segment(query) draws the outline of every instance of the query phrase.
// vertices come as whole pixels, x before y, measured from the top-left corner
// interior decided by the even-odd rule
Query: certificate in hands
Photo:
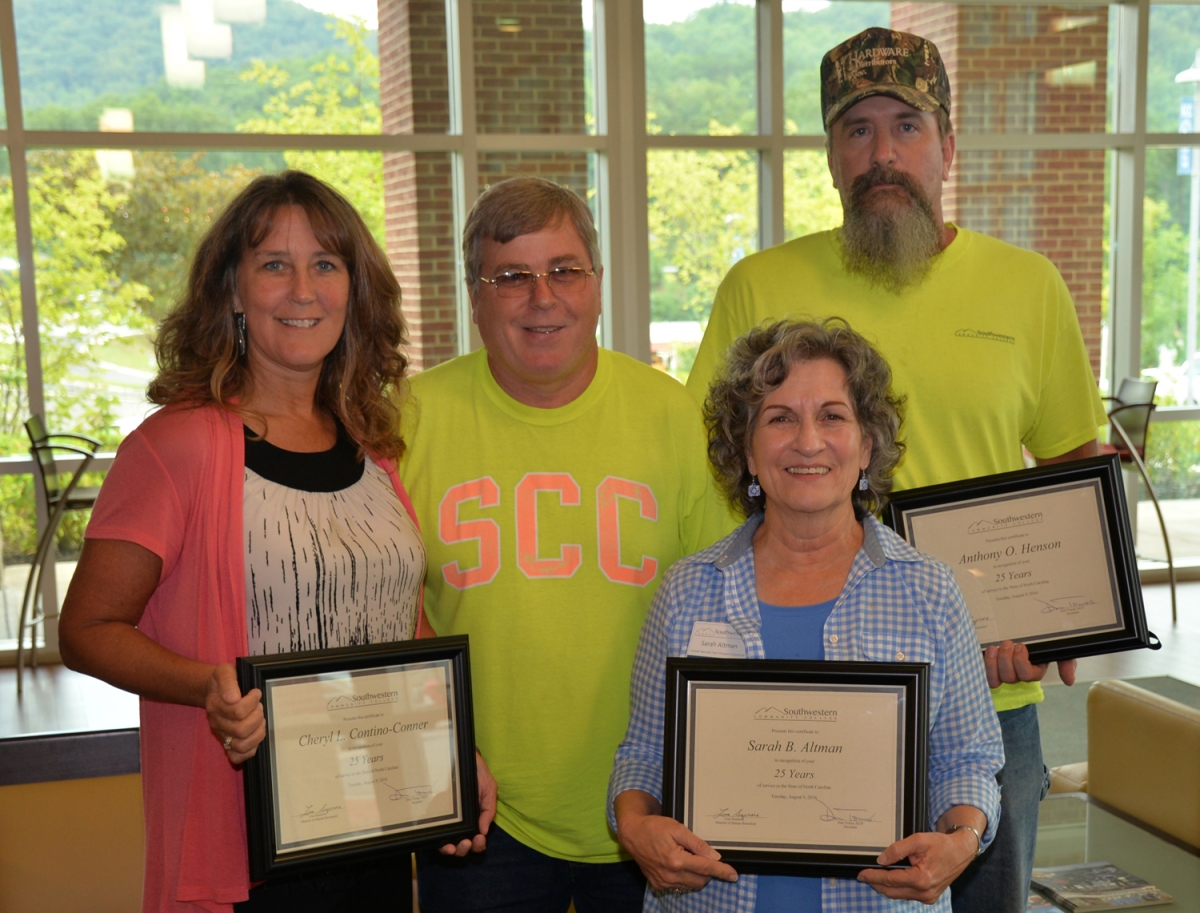
[[[668,660],[663,813],[678,820],[720,852],[723,860],[748,873],[852,877],[864,868],[879,867],[875,858],[889,845],[924,827],[926,801],[928,668],[925,664],[812,662],[672,658]]]
[[[246,763],[246,803],[252,879],[407,849],[453,842],[475,834],[478,812],[466,637],[457,637],[238,659],[238,670],[242,691],[261,688],[268,732],[255,757]]]
[[[1114,455],[900,492],[888,504],[885,520],[914,547],[950,565],[974,622],[979,643],[985,646],[1007,640],[1025,643],[1034,662],[1080,657],[1156,645],[1153,636],[1147,630],[1118,458]]]

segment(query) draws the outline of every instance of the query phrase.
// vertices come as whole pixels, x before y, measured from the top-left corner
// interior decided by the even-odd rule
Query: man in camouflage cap
[[[924,37],[873,27],[845,41],[826,55],[821,66],[821,102],[829,169],[843,204],[843,226],[784,243],[738,261],[722,283],[687,386],[702,401],[729,343],[766,320],[843,318],[873,341],[891,364],[895,392],[907,397],[904,429],[908,450],[894,477],[896,491],[1023,468],[1022,445],[1042,464],[1096,454],[1096,429],[1106,421],[1070,295],[1059,273],[1045,258],[945,221],[941,201],[955,153],[950,84],[937,48]],[[987,646],[983,661],[1004,736],[1006,765],[998,777],[1002,786],[1001,817],[979,828],[979,859],[960,858],[933,883],[904,892],[886,887],[898,874],[876,870],[862,876],[889,896],[932,900],[950,883],[956,913],[1013,913],[1026,907],[1036,834],[1038,805],[1046,783],[1036,711],[1046,666],[1030,664],[1026,647],[1005,642]],[[1074,661],[1059,663],[1059,674],[1068,685],[1074,681]]]

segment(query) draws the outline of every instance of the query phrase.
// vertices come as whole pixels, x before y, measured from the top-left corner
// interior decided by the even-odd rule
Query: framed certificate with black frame
[[[1032,662],[1045,662],[1147,647],[1158,649],[1158,640],[1147,628],[1127,506],[1118,456],[1109,455],[905,491],[891,496],[883,520],[917,549],[951,566],[983,646],[1009,640],[1027,644]]]
[[[479,815],[467,636],[239,658],[236,666],[243,693],[260,688],[268,733],[255,756],[245,763],[245,792],[251,880],[255,880],[456,841],[475,835]]]
[[[722,860],[747,873],[853,878],[864,868],[881,868],[875,859],[888,845],[925,828],[928,766],[928,665],[917,663],[833,662],[671,658],[667,660],[664,761],[663,813],[680,821],[721,853]]]

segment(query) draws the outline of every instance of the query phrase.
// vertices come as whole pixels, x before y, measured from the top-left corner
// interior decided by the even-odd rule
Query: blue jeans
[[[493,824],[488,833],[486,852],[461,858],[443,856],[435,851],[417,853],[419,902],[422,913],[482,913],[486,911],[511,911],[515,913],[566,913],[573,899],[578,913],[641,913],[646,879],[633,861],[607,864],[574,863],[545,855],[524,845]]]
[[[1039,803],[1049,788],[1049,774],[1043,764],[1036,705],[1028,705],[1017,710],[999,712],[1005,755],[1005,765],[997,775],[1001,790],[1001,817],[995,838],[986,852],[972,863],[951,885],[953,911],[957,913],[1021,913],[1026,909],[1035,852]]]

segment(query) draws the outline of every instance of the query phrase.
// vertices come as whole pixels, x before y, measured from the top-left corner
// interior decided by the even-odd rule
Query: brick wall
[[[475,83],[478,129],[487,133],[584,133],[584,43],[580,0],[544,0],[532,3],[479,0],[474,4]]]
[[[546,0],[537,3],[495,2],[475,2],[476,109],[479,131],[490,133],[585,133],[584,34],[579,0]],[[383,156],[388,253],[402,287],[414,371],[430,367],[452,358],[456,350],[454,257],[460,240],[454,236],[451,157],[443,153],[390,153]],[[379,0],[382,125],[385,133],[446,132],[449,124],[445,8],[444,0]],[[536,173],[568,186],[586,196],[590,161],[585,153],[490,152],[478,155],[479,191],[507,177]]]
[[[958,131],[1006,133],[1104,132],[1106,120],[1108,16],[1106,8],[986,6],[933,6],[899,3],[892,5],[892,27],[929,37],[943,54],[953,89],[952,119]],[[1044,254],[1057,266],[1073,296],[1094,372],[1099,372],[1103,258],[1105,153],[1101,151],[1022,151],[960,153],[943,198],[946,217],[965,227],[978,230]]]
[[[431,367],[454,356],[456,349],[455,235],[453,218],[451,161],[449,153],[403,153],[384,153],[384,181],[387,252],[402,288],[404,317],[408,323],[413,371]],[[382,119],[384,133],[445,133],[449,125],[445,6],[443,0],[379,0],[379,34]]]

